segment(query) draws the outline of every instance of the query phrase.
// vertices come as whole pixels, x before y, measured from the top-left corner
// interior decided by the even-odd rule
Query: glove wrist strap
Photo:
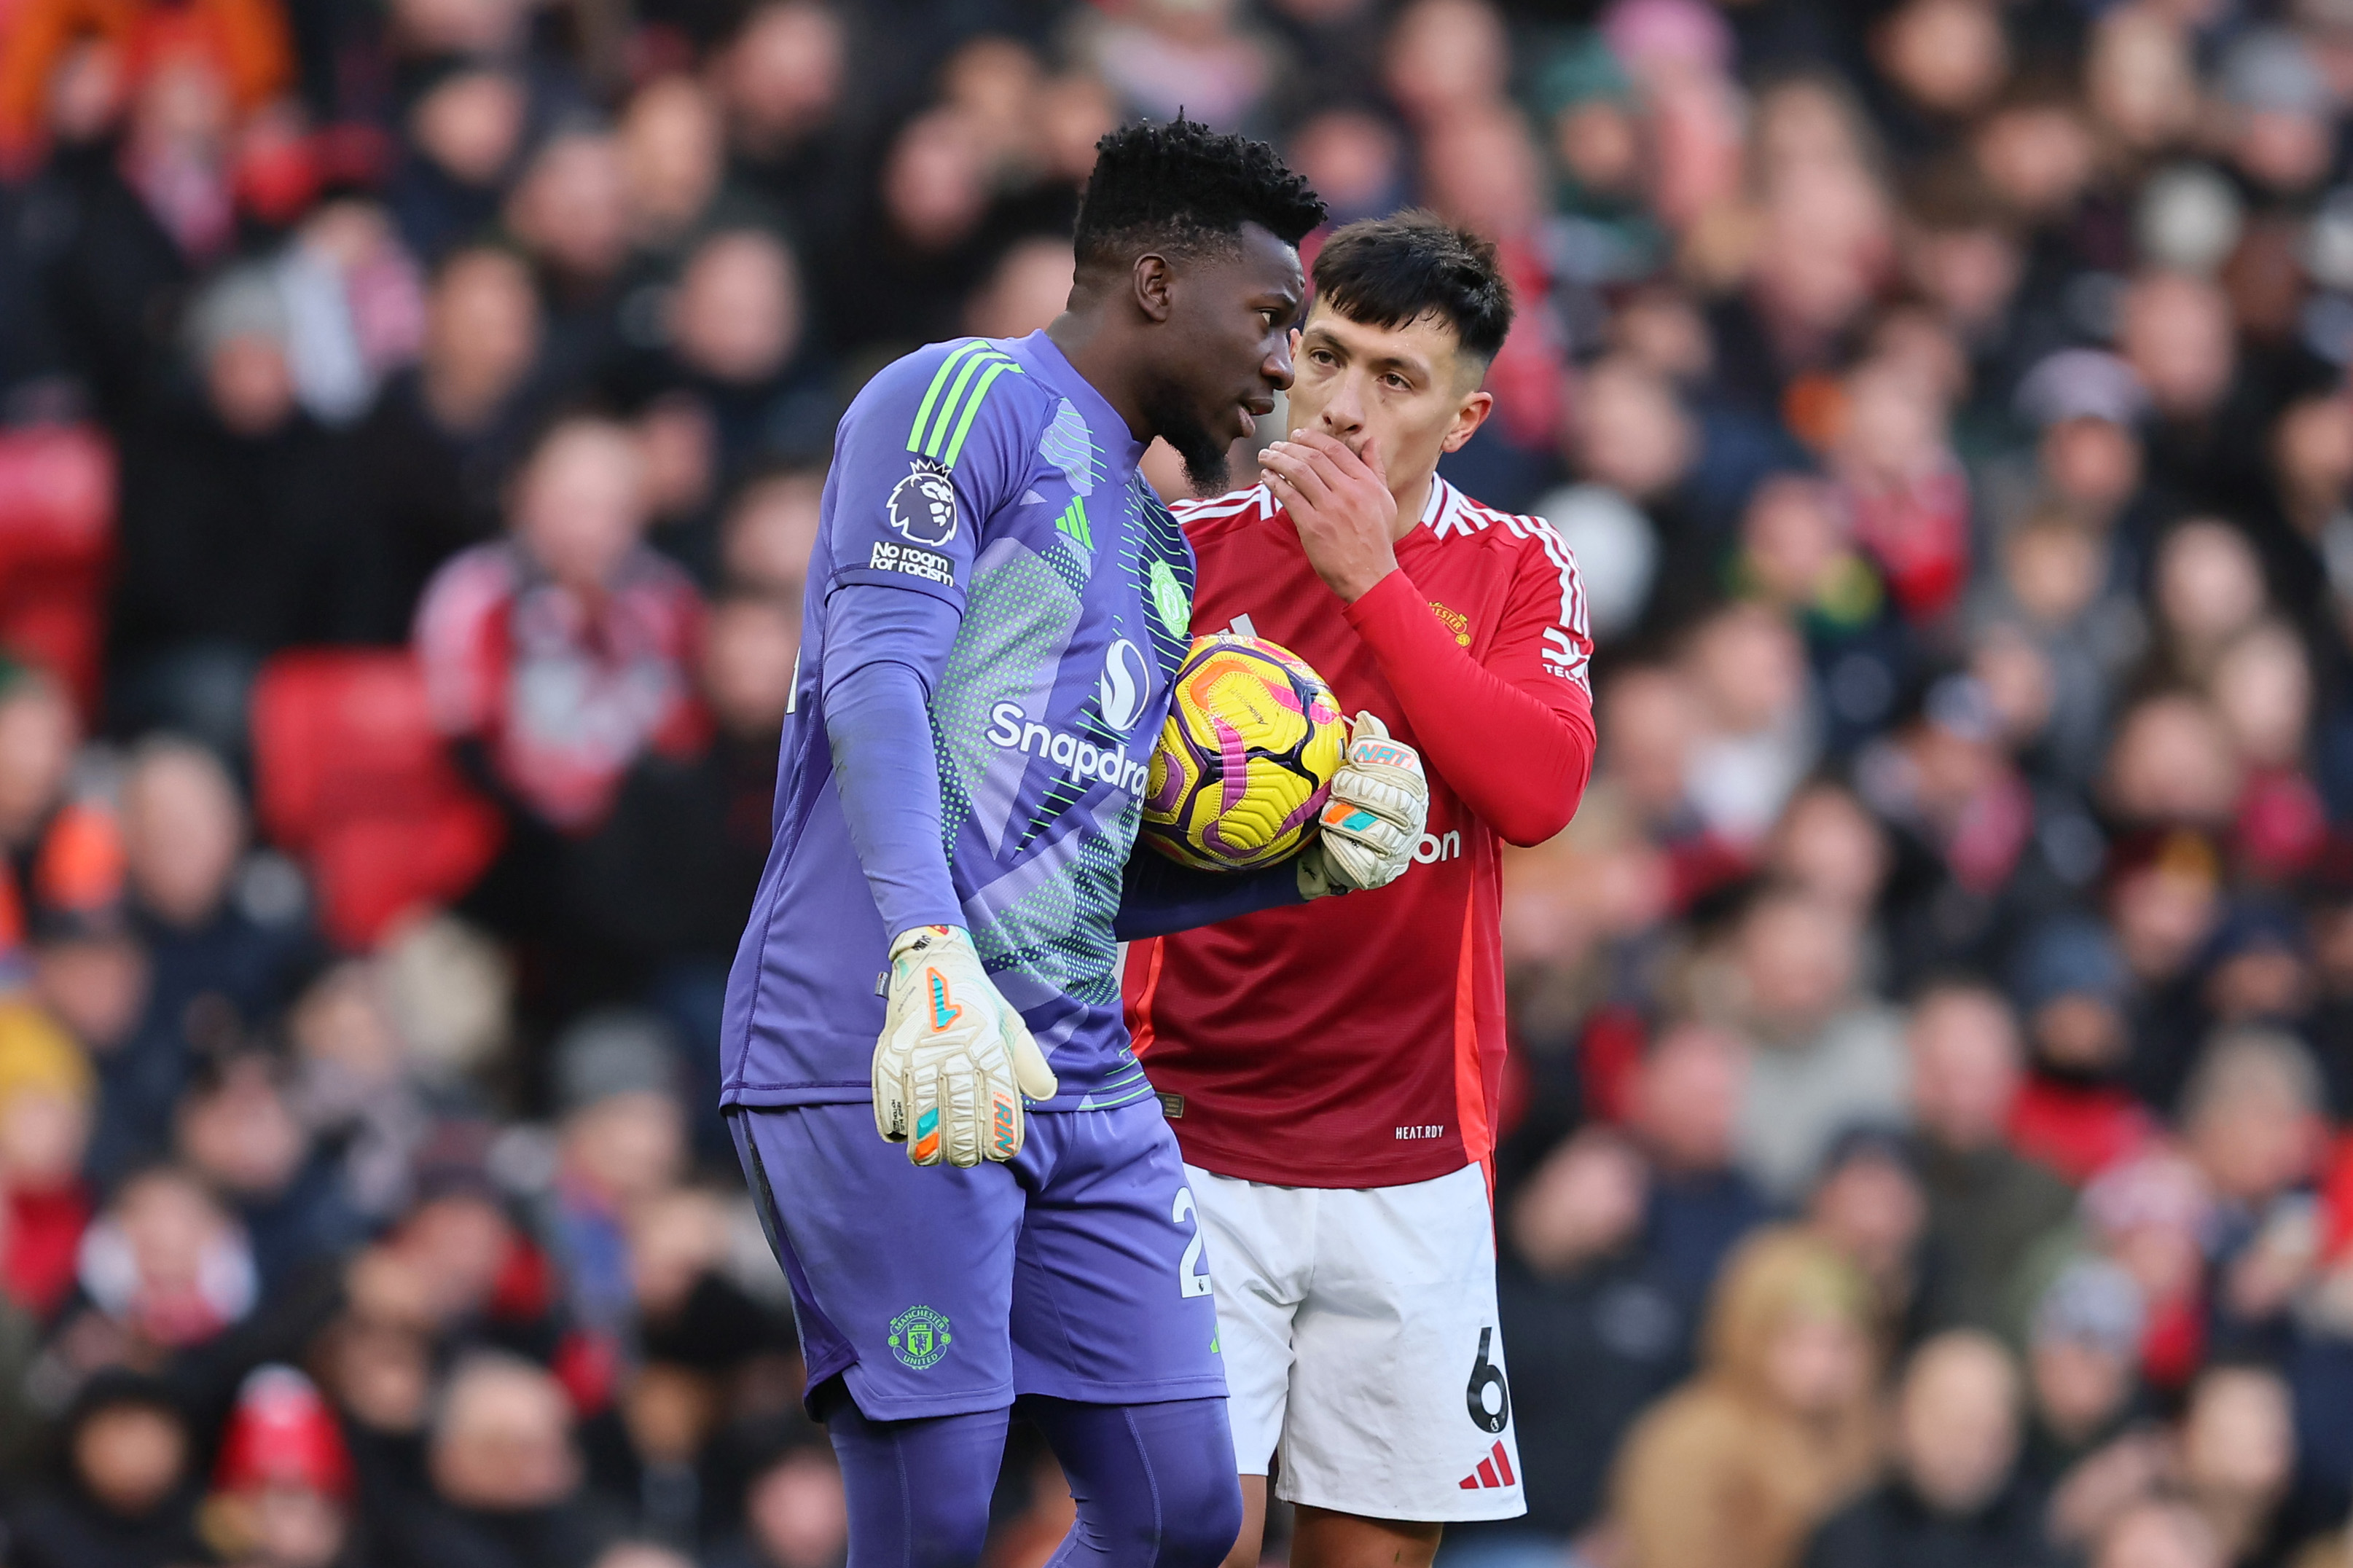
[[[961,928],[943,925],[926,925],[911,928],[898,934],[890,944],[888,957],[894,962],[908,952],[943,941]]]

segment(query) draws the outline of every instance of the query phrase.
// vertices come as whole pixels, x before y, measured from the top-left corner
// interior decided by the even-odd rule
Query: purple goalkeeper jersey
[[[1122,1019],[1113,921],[1170,681],[1187,647],[1194,559],[1180,527],[1136,472],[1142,449],[1120,417],[1041,331],[1018,341],[966,340],[926,348],[895,362],[867,384],[839,425],[809,576],[800,660],[784,733],[771,851],[730,978],[723,1039],[723,1103],[753,1107],[821,1104],[869,1100],[871,1058],[883,1020],[888,935],[845,818],[824,711],[828,656],[905,664],[924,682],[939,782],[942,840],[960,917],[999,990],[1023,1015],[1060,1080],[1049,1110],[1105,1109],[1150,1095]],[[934,597],[954,612],[896,617],[874,611],[876,585]]]

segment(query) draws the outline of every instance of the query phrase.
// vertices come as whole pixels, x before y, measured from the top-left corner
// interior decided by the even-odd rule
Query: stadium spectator
[[[2091,1560],[2094,1568],[2227,1568],[2231,1561],[2200,1515],[2177,1500],[2153,1496],[2126,1507],[2102,1533]]]
[[[349,1560],[353,1532],[351,1460],[332,1414],[308,1378],[289,1365],[267,1365],[246,1377],[225,1425],[204,1516],[211,1543],[224,1560],[258,1568],[333,1568]]]
[[[1814,1536],[1802,1561],[1810,1568],[1883,1568],[1933,1563],[1961,1568],[2025,1568],[2056,1560],[2045,1542],[2037,1495],[2018,1484],[2014,1471],[2020,1450],[2020,1379],[2008,1352],[1998,1341],[1976,1330],[1953,1330],[1926,1340],[1911,1356],[1895,1397],[1893,1439],[1894,1475],[1830,1519]]]
[[[1837,908],[1797,891],[1763,894],[1741,920],[1729,958],[1745,1004],[1738,1016],[1757,1045],[1749,1061],[1739,1123],[1740,1163],[1767,1191],[1786,1201],[1802,1187],[1837,1132],[1853,1121],[1898,1119],[1903,1113],[1906,1071],[1897,1016],[1858,989],[1858,941],[1853,924]]]
[[[830,402],[821,374],[804,352],[806,310],[798,263],[786,245],[764,228],[723,228],[701,241],[686,258],[670,307],[670,340],[676,371],[713,429],[718,481],[732,486],[761,458],[804,458],[828,445]]]
[[[2010,1134],[2021,1151],[2081,1184],[2145,1143],[2152,1131],[2147,1110],[2120,1082],[2130,1054],[2151,1048],[2145,1035],[2137,1043],[2129,1033],[2126,1005],[2129,978],[2110,934],[2096,922],[2062,917],[2038,929],[2023,949],[2010,989],[2028,1039],[2031,1066],[2012,1110]]]
[[[848,1520],[840,1491],[838,1468],[828,1447],[806,1439],[787,1446],[758,1469],[746,1487],[744,1540],[735,1548],[723,1548],[713,1558],[714,1568],[832,1568],[846,1547]]]
[[[2111,1168],[2086,1186],[2083,1199],[2084,1216],[2096,1244],[2126,1268],[2141,1292],[2146,1310],[2141,1351],[2143,1377],[2161,1390],[2179,1390],[2202,1361],[2206,1347],[2210,1283],[2206,1248],[2215,1223],[2214,1195],[2197,1166],[2169,1151],[2151,1151]]]
[[[1862,1272],[1873,1289],[1874,1328],[1888,1345],[1909,1344],[1921,1331],[1926,1290],[1936,1265],[1927,1247],[1928,1202],[1914,1140],[1888,1127],[1866,1124],[1845,1129],[1831,1144],[1817,1173],[1804,1214],[1809,1227]]]
[[[530,1362],[510,1355],[481,1352],[452,1369],[426,1443],[426,1471],[431,1489],[428,1506],[401,1522],[403,1538],[386,1554],[390,1562],[413,1568],[470,1560],[503,1568],[553,1568],[591,1561],[611,1528],[600,1522],[580,1493],[581,1467],[565,1393],[554,1378]]]
[[[25,945],[35,931],[54,915],[112,901],[119,893],[121,845],[111,815],[73,798],[72,777],[82,739],[80,721],[63,685],[38,668],[19,668],[0,680],[0,843],[6,846],[13,918],[1,922],[21,963]]]
[[[676,1087],[681,1075],[677,1043],[661,1019],[615,1009],[586,1015],[558,1042],[555,1063],[561,1162],[554,1192],[553,1226],[578,1317],[596,1328],[611,1330],[624,1321],[633,1304],[628,1223],[637,1208],[663,1193],[679,1178],[685,1158],[685,1122]]]
[[[1825,1243],[1785,1229],[1754,1236],[1729,1260],[1709,1309],[1699,1373],[1639,1421],[1628,1438],[1612,1487],[1613,1518],[1630,1563],[1642,1568],[1795,1564],[1811,1531],[1870,1478],[1877,1458],[1873,1394],[1873,1329],[1868,1288],[1860,1272]]]
[[[291,644],[363,640],[375,629],[368,597],[378,586],[369,540],[343,506],[343,445],[300,409],[290,364],[286,305],[271,278],[256,267],[231,271],[211,285],[192,309],[187,333],[203,393],[192,407],[166,400],[125,432],[121,521],[123,563],[112,591],[116,719],[134,734],[157,726],[183,731],[227,753],[242,750],[247,690],[261,658]]]
[[[500,526],[501,491],[534,413],[529,381],[541,354],[543,326],[538,300],[524,262],[505,249],[474,246],[451,251],[437,268],[427,303],[425,333],[418,363],[391,377],[352,440],[358,495],[385,556],[388,608],[396,620],[381,640],[398,641],[406,629],[396,619],[414,605],[435,570],[449,555],[496,536]]]
[[[9,1300],[37,1321],[47,1321],[58,1310],[73,1283],[79,1246],[92,1210],[92,1194],[81,1173],[92,1125],[96,1090],[95,1076],[71,1037],[35,1004],[20,1001],[0,1006],[0,1192],[5,1193],[5,1249],[0,1251],[0,1284]]]
[[[237,1222],[195,1176],[177,1167],[156,1164],[125,1177],[84,1235],[78,1259],[78,1295],[67,1304],[61,1339],[71,1373],[81,1374],[112,1365],[151,1366],[180,1352],[209,1344],[249,1315],[259,1300],[259,1282],[250,1246]]]
[[[130,1373],[106,1372],[89,1380],[58,1426],[60,1444],[56,1481],[12,1520],[11,1556],[37,1568],[88,1564],[94,1568],[161,1568],[173,1563],[200,1561],[207,1554],[196,1532],[197,1486],[193,1474],[193,1446],[185,1415],[156,1380]]]
[[[2140,1290],[2130,1276],[2110,1260],[2081,1253],[2066,1258],[2036,1300],[2029,1330],[2027,1381],[2031,1418],[2026,1441],[2027,1470],[2054,1483],[2061,1472],[2134,1416],[2137,1401],[2137,1358],[2145,1317]]]
[[[1449,1552],[1499,1567],[1570,1550],[1602,1525],[1611,1461],[1630,1424],[1687,1371],[1701,1303],[1645,1219],[1645,1206],[1658,1202],[1654,1181],[1639,1152],[1613,1131],[1591,1128],[1561,1143],[1527,1178],[1507,1214],[1498,1297],[1504,1335],[1516,1347],[1511,1369],[1530,1513],[1523,1519],[1451,1531]]]
[[[2213,1533],[2226,1561],[2241,1563],[2277,1560],[2293,1542],[2283,1538],[2290,1521],[2281,1512],[2295,1474],[2295,1452],[2288,1389],[2278,1374],[2265,1366],[2220,1363],[2203,1371],[2192,1384],[2181,1423],[2179,1472],[2181,1489]]]
[[[557,424],[537,445],[518,484],[509,539],[478,546],[449,562],[435,578],[417,614],[417,646],[437,722],[472,774],[505,797],[522,831],[580,832],[602,819],[630,762],[647,749],[682,752],[701,740],[704,722],[691,688],[702,613],[691,582],[643,544],[642,469],[636,444],[625,427],[607,421],[572,417]]]
[[[1912,1111],[1919,1131],[1923,1179],[1928,1200],[1928,1241],[1936,1265],[1923,1306],[1930,1326],[1998,1330],[2005,1301],[2016,1294],[2018,1275],[2037,1244],[2071,1216],[2074,1195],[2060,1177],[2013,1151],[2005,1141],[2021,1078],[2016,1025],[2000,994],[1978,985],[1947,984],[1933,987],[1915,1001],[1909,1030]]]
[[[274,1293],[295,1285],[298,1273],[312,1269],[359,1239],[364,1232],[327,1163],[316,1154],[287,1097],[278,1060],[258,1050],[234,1048],[207,1062],[180,1100],[175,1121],[180,1157],[234,1212],[250,1244],[260,1289]]]
[[[620,350],[620,276],[628,254],[628,226],[620,155],[613,136],[594,121],[575,118],[558,127],[533,150],[501,208],[502,226],[534,265],[546,313],[550,368],[567,380],[589,378],[607,367]]]
[[[1651,1170],[1645,1222],[1646,1245],[1682,1291],[1686,1310],[1693,1321],[1725,1258],[1742,1237],[1771,1216],[1766,1194],[1735,1164],[1735,1140],[1749,1053],[1746,1043],[1722,1030],[1697,1023],[1666,1030],[1648,1049],[1633,1084],[1630,1125]]]

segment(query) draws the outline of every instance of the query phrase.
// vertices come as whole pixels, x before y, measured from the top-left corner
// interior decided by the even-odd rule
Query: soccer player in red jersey
[[[1585,602],[1571,552],[1544,521],[1485,509],[1436,475],[1438,459],[1470,439],[1493,405],[1481,382],[1510,324],[1512,305],[1491,245],[1419,212],[1338,229],[1314,261],[1314,302],[1296,337],[1286,439],[1267,449],[1260,487],[1176,507],[1199,559],[1193,627],[1265,637],[1306,658],[1331,684],[1345,711],[1368,710],[1420,753],[1429,776],[1429,818],[1412,868],[1390,886],[1132,944],[1124,980],[1134,1043],[1181,1144],[1208,1247],[1248,1519],[1228,1568],[1257,1562],[1272,1468],[1278,1496],[1299,1506],[1292,1561],[1301,1568],[1427,1568],[1446,1521],[1514,1517],[1524,1511],[1495,1293],[1491,1160],[1506,1027],[1498,927],[1501,846],[1547,840],[1574,816],[1595,751]]]

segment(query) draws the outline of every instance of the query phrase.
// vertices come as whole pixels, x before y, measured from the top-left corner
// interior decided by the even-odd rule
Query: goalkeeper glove
[[[872,1096],[877,1131],[887,1141],[906,1142],[913,1164],[971,1167],[984,1160],[1009,1161],[1018,1153],[1025,1137],[1024,1096],[1041,1100],[1055,1094],[1058,1081],[1023,1020],[990,982],[965,929],[928,925],[902,932],[892,944],[886,1020],[872,1061]]]
[[[1297,859],[1299,886],[1305,899],[1386,886],[1408,870],[1428,819],[1428,784],[1417,751],[1390,737],[1383,722],[1368,711],[1358,713],[1345,755],[1320,815],[1320,834]]]

